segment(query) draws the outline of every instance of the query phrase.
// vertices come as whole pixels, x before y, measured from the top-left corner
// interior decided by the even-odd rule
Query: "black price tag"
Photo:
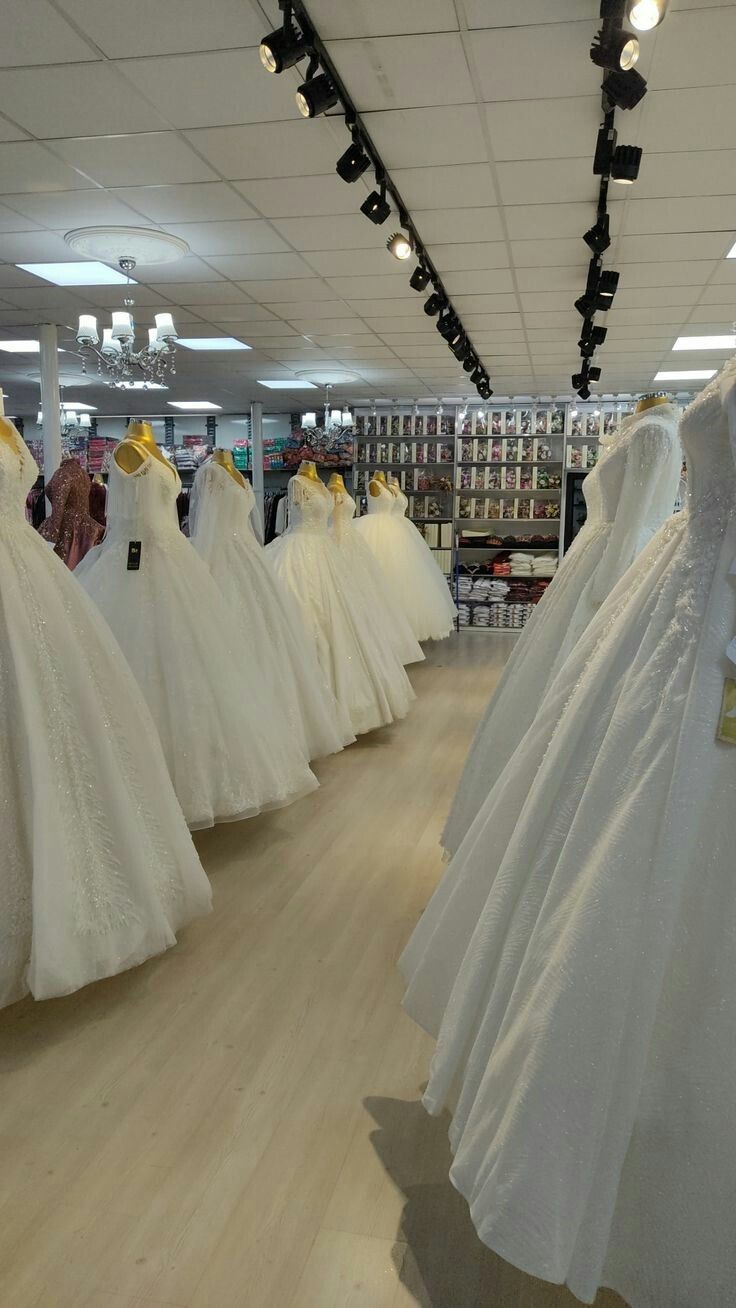
[[[132,571],[139,570],[141,558],[141,550],[142,546],[140,541],[130,541],[128,550],[127,569]]]

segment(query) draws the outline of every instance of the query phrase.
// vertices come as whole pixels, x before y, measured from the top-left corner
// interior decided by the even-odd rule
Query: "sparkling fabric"
[[[457,850],[481,806],[535,716],[552,681],[607,595],[664,521],[672,514],[678,489],[682,460],[675,407],[666,403],[626,420],[583,482],[588,515],[585,523],[521,634],[478,727],[442,834],[442,843],[450,855]]]
[[[51,503],[52,509],[51,515],[43,522],[39,532],[43,538],[54,543],[55,553],[73,570],[92,546],[99,542],[103,534],[103,527],[90,515],[90,479],[76,459],[65,459],[53,475],[46,488],[46,494]]]
[[[736,1172],[733,1094],[736,1023],[736,899],[731,798],[736,765],[734,747],[716,740],[728,641],[736,630],[736,594],[729,570],[736,551],[736,370],[730,367],[692,403],[680,424],[689,470],[688,510],[667,521],[612,591],[549,688],[535,720],[484,802],[402,956],[408,1012],[438,1039],[424,1103],[437,1113],[453,1091],[452,1182],[467,1199],[478,1234],[491,1248],[535,1276],[567,1284],[582,1301],[592,1303],[600,1284],[616,1289],[633,1308],[721,1308],[733,1302],[736,1268],[733,1214]]]

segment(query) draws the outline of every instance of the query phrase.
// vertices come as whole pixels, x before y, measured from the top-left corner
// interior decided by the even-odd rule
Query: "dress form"
[[[374,471],[374,473],[369,485],[370,494],[374,497],[379,496],[381,486],[387,487],[386,474],[381,470]]]
[[[143,421],[131,421],[128,426],[125,438],[116,448],[113,456],[121,469],[128,473],[137,471],[147,456],[152,455],[176,476],[176,470],[162,453],[155,439],[150,423]]]
[[[662,391],[657,393],[648,393],[641,396],[637,404],[635,412],[642,413],[653,407],[670,403],[668,395]]]
[[[328,488],[333,495],[333,496],[342,493],[347,493],[347,491],[342,474],[333,471],[328,483]]]
[[[213,452],[212,460],[224,468],[236,483],[242,488],[245,486],[245,480],[240,472],[235,466],[232,454],[230,450],[217,447]]]
[[[315,462],[303,460],[300,464],[297,475],[306,477],[313,481],[318,482],[320,481]]]

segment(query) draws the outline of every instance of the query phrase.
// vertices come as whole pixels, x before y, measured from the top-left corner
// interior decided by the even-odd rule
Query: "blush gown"
[[[201,558],[179,529],[175,503],[182,484],[174,468],[151,453],[134,473],[124,473],[113,457],[109,481],[106,536],[87,556],[74,573],[109,623],[130,665],[156,723],[175,789],[191,829],[252,816],[263,810],[283,806],[316,788],[318,784],[298,743],[290,737],[287,719],[271,689],[244,650],[239,624]],[[141,542],[140,570],[127,569],[129,542]]]
[[[446,579],[437,565],[428,546],[414,524],[405,515],[409,500],[399,489],[396,494],[384,486],[380,486],[379,495],[367,494],[368,513],[357,520],[355,526],[370,549],[392,588],[400,607],[406,616],[416,639],[420,641],[444,639],[454,631],[456,612]]]
[[[15,442],[15,449],[0,438],[0,804],[2,840],[0,863],[0,1008],[30,992],[37,1000],[62,995],[138,964],[175,944],[175,932],[192,918],[210,911],[210,890],[173,791],[153,723],[127,665],[105,622],[62,562],[24,519],[25,498],[39,471],[20,435],[6,422]]]
[[[404,668],[394,650],[375,629],[372,614],[361,593],[359,579],[354,579],[328,528],[333,509],[332,495],[321,482],[298,474],[289,480],[289,526],[286,532],[266,547],[266,554],[300,611],[301,616],[317,647],[320,664],[339,706],[341,729],[359,735],[388,724],[406,714],[415,695]]]
[[[384,577],[369,548],[355,529],[354,517],[356,509],[355,500],[346,492],[341,491],[334,495],[333,530],[334,537],[351,575],[353,583],[371,609],[372,619],[383,640],[393,646],[402,664],[406,665],[423,661],[425,656],[400,605],[389,580]]]
[[[90,514],[90,482],[89,477],[77,460],[69,458],[64,460],[48,482],[46,494],[52,505],[51,515],[43,523],[40,529],[41,536],[54,544],[54,551],[73,571],[86,554],[103,536],[103,528]]]
[[[189,519],[190,539],[222,591],[233,614],[240,616],[243,629],[239,658],[247,665],[257,666],[275,701],[280,703],[291,732],[307,758],[318,758],[335,753],[354,740],[352,733],[339,731],[337,705],[319,666],[316,649],[303,624],[299,610],[273,569],[253,529],[252,515],[256,507],[255,496],[249,480],[241,486],[223,466],[209,459],[197,472],[192,492]]]
[[[587,1304],[601,1285],[615,1289],[634,1308],[727,1308],[736,1286],[734,1079],[736,1068],[736,893],[732,804],[736,762],[734,747],[717,740],[724,677],[736,677],[736,363],[731,364],[691,403],[680,424],[689,470],[688,509],[669,520],[619,581],[549,688],[539,712],[478,814],[402,955],[407,1011],[438,1040],[424,1103],[435,1114],[453,1094],[451,1182],[467,1199],[478,1236],[500,1255],[535,1276],[567,1285]]]
[[[605,445],[598,464],[588,473],[583,484],[588,513],[587,520],[520,636],[477,728],[442,836],[442,844],[450,854],[455,853],[482,804],[539,709],[549,685],[607,595],[674,508],[682,465],[682,453],[677,430],[677,410],[669,403],[626,418],[619,432]]]

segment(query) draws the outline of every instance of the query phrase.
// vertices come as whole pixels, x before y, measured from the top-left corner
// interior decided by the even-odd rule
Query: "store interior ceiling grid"
[[[350,371],[357,379],[335,393],[349,400],[425,398],[468,394],[467,380],[408,285],[408,273],[384,249],[396,217],[377,228],[357,211],[373,178],[347,186],[333,170],[349,139],[340,116],[302,121],[293,102],[300,71],[270,77],[261,67],[256,44],[279,20],[277,5],[249,0],[127,0],[123,6],[90,0],[5,0],[0,100],[0,336],[25,336],[38,321],[57,321],[67,354],[60,363],[67,386],[80,377],[73,332],[78,313],[121,307],[120,287],[56,289],[15,268],[14,263],[72,259],[63,234],[73,227],[104,223],[158,226],[187,240],[192,252],[180,263],[137,270],[136,320],[145,327],[155,309],[171,307],[181,336],[236,335],[254,348],[238,357],[185,354],[168,398],[214,399],[229,411],[263,398],[269,408],[305,407],[305,392],[265,392],[255,379]],[[569,393],[581,321],[571,305],[584,286],[588,252],[580,235],[593,221],[597,184],[591,162],[599,116],[599,73],[587,56],[597,24],[598,0],[310,0],[310,14],[404,198],[491,377],[496,395]],[[736,5],[730,0],[674,0],[663,26],[642,38],[641,68],[650,90],[638,109],[618,115],[619,141],[645,148],[640,180],[611,204],[614,241],[604,260],[623,274],[602,351],[601,393],[647,389],[660,366],[718,366],[724,356],[670,354],[676,335],[727,332],[736,316],[736,260],[724,260],[736,237],[735,79]],[[13,411],[33,408],[37,398],[38,358],[6,355],[0,372]],[[88,381],[109,412],[146,411],[151,398],[100,389]]]

